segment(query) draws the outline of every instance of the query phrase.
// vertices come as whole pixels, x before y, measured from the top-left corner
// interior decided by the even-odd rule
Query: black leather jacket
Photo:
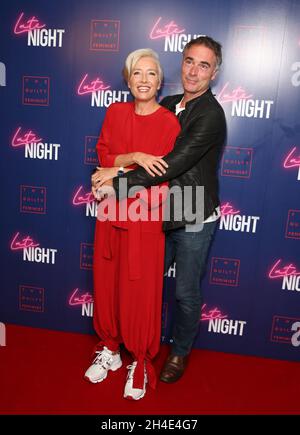
[[[141,186],[148,187],[159,184],[165,181],[169,181],[169,187],[178,186],[182,189],[186,186],[204,186],[204,219],[211,215],[219,204],[217,171],[220,154],[226,135],[226,123],[223,109],[213,95],[209,88],[204,94],[187,102],[185,109],[180,117],[181,131],[175,142],[174,149],[163,158],[169,165],[165,175],[152,177],[141,167],[127,173],[123,177],[127,178],[129,189],[135,186]],[[166,231],[182,227],[188,224],[194,223],[197,221],[186,221],[184,212],[181,221],[175,221],[172,211],[173,204],[171,196],[171,220],[163,222],[163,229]],[[182,99],[183,94],[165,97],[159,104],[174,112],[176,104]],[[113,178],[113,184],[118,198],[122,200],[119,190],[118,178]],[[183,203],[186,212],[187,205]]]

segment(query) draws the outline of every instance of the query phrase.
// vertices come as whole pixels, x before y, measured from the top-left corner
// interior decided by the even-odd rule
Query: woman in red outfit
[[[116,210],[116,216],[104,214],[104,204],[99,202],[94,249],[94,327],[101,340],[93,363],[85,373],[85,378],[94,383],[104,381],[109,370],[116,371],[122,364],[119,349],[120,342],[124,344],[133,357],[133,363],[130,365],[124,392],[124,397],[136,400],[140,399],[145,395],[147,382],[154,389],[156,384],[156,375],[151,362],[158,352],[160,343],[164,253],[164,234],[162,230],[162,201],[156,201],[152,193],[148,192],[148,200],[135,198],[125,199],[114,205]],[[135,101],[128,103],[114,103],[108,108],[97,146],[98,156],[102,166],[92,178],[93,192],[96,197],[95,183],[117,176],[139,164],[151,174],[163,172],[166,164],[161,157],[171,151],[180,127],[175,115],[157,103],[156,96],[162,80],[162,70],[156,53],[150,49],[140,49],[129,54],[125,62],[124,75]],[[126,219],[119,217],[119,211],[125,207]],[[112,206],[116,198],[108,198],[106,206]],[[151,214],[154,206],[155,212],[156,220],[151,220]],[[137,213],[143,218],[137,220]]]

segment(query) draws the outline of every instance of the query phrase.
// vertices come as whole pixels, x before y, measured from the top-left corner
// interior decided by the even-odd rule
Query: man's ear
[[[219,71],[217,67],[213,73],[212,78],[211,76],[211,80],[214,80],[216,77]]]

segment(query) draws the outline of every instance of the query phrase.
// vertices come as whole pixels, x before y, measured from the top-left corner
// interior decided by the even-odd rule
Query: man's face
[[[208,89],[210,81],[214,79],[216,75],[217,61],[215,54],[211,49],[203,45],[195,45],[186,50],[183,58],[181,74],[182,83],[184,90],[185,96],[190,99],[198,97]]]

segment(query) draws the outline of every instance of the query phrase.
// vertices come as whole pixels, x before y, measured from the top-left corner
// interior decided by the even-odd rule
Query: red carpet
[[[169,385],[159,382],[155,391],[149,389],[143,399],[136,402],[123,399],[122,395],[127,371],[125,366],[131,362],[128,356],[123,354],[123,367],[114,373],[110,372],[106,380],[98,384],[90,384],[83,379],[83,373],[88,366],[91,350],[96,342],[96,336],[59,332],[12,325],[7,325],[7,347],[0,347],[0,414],[156,414],[170,415],[187,414],[300,414],[299,392],[300,388],[299,363],[244,356],[201,350],[193,350],[186,374],[177,384]],[[168,350],[166,346],[162,346],[161,352],[155,362],[157,373],[161,367]]]

